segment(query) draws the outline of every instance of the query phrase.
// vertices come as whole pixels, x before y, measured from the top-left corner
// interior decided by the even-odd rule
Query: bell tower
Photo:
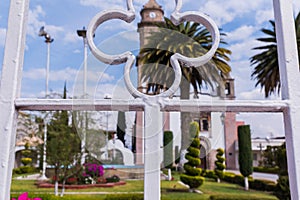
[[[139,34],[140,48],[141,49],[148,43],[148,39],[152,32],[158,31],[157,23],[164,23],[164,12],[161,6],[154,0],[149,0],[143,7],[140,12],[141,20],[138,24],[138,28],[137,30]],[[143,143],[143,124],[144,119],[143,116],[143,112],[137,112],[136,115],[135,136],[135,143],[133,151],[134,151],[136,156],[135,159],[136,164],[144,164],[143,156],[143,152],[144,148]],[[138,89],[140,92],[147,93],[147,88],[142,85],[141,78],[141,69],[140,71],[141,66],[139,62],[140,54],[137,59],[138,73]],[[169,123],[169,118],[168,113],[164,113],[164,128],[165,130],[170,128]]]
[[[140,47],[142,48],[147,42],[147,37],[152,33],[150,32],[154,32],[157,30],[157,26],[154,24],[160,23],[164,23],[164,12],[162,8],[156,1],[157,0],[149,0],[143,7],[141,11],[140,12],[141,17],[141,21],[142,22],[138,23],[138,30],[140,37]]]

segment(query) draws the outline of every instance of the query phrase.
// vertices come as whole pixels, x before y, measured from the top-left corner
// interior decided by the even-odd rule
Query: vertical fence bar
[[[300,91],[299,89],[300,81],[299,64],[296,40],[295,25],[294,21],[292,0],[273,0],[276,25],[276,32],[278,47],[279,65],[283,100],[290,100],[290,105],[284,112],[284,120],[286,140],[288,164],[289,180],[292,200],[300,200],[300,148],[299,144],[300,138],[300,104],[299,106],[300,98]]]
[[[161,148],[160,146],[161,142],[161,138],[163,130],[162,119],[162,114],[160,111],[160,105],[151,106],[147,105],[144,112],[145,118],[145,132],[144,139],[145,143],[144,158],[144,200],[160,200],[161,193],[160,192],[160,174]]]
[[[26,29],[29,5],[29,0],[11,0],[8,22],[8,26],[7,33],[2,71],[0,94],[0,108],[1,112],[0,119],[0,136],[1,140],[0,149],[0,200],[6,200],[10,199],[10,189],[15,153],[15,146],[17,114],[14,100],[20,96],[21,80],[24,56]]]

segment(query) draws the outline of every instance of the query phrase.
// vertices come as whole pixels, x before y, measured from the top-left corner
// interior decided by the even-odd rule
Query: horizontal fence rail
[[[165,100],[160,102],[161,106],[161,111],[178,112],[193,112],[197,111],[210,112],[282,112],[289,107],[289,100],[268,101],[264,100],[214,100],[210,101],[194,100]],[[146,103],[140,99],[126,100],[104,99],[95,100],[77,99],[18,99],[15,101],[15,105],[18,110],[37,111],[71,110],[78,111],[144,111]]]

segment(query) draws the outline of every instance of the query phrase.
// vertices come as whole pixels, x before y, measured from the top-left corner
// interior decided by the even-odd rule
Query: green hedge
[[[253,171],[256,172],[260,172],[274,174],[278,174],[279,172],[279,167],[270,168],[266,167],[253,167]]]
[[[276,183],[272,181],[266,180],[254,179],[251,177],[249,177],[249,188],[262,191],[275,191],[276,185]],[[241,175],[237,175],[233,173],[227,172],[226,173],[225,171],[223,180],[224,180],[227,182],[237,184],[243,186],[244,186],[244,177]]]
[[[110,194],[106,196],[105,200],[143,200],[144,198],[143,199],[143,194]]]
[[[39,172],[39,170],[31,166],[21,166],[21,167],[13,169],[13,174],[24,174],[36,172]]]
[[[210,195],[210,200],[272,200],[276,198],[268,198],[266,197],[267,198],[259,197],[250,197],[247,195],[248,196],[234,195],[221,195],[223,196],[217,195],[212,195],[211,197]]]
[[[203,170],[201,176],[208,178],[211,178],[216,180],[217,178],[217,177],[214,170]]]
[[[249,187],[252,189],[263,191],[275,191],[276,185],[276,183],[272,181],[266,180],[254,179],[256,180],[250,180],[249,183]]]

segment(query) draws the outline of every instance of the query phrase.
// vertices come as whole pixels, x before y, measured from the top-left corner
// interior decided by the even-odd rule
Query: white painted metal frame
[[[11,0],[9,19],[7,34],[4,60],[2,74],[0,93],[0,108],[1,112],[0,121],[0,136],[1,140],[0,149],[0,199],[7,200],[10,198],[10,188],[12,171],[14,159],[15,136],[16,130],[16,118],[18,110],[119,110],[123,111],[130,110],[145,111],[146,123],[150,123],[148,131],[153,132],[159,131],[158,129],[152,130],[151,121],[147,117],[152,115],[151,112],[166,111],[188,111],[197,108],[204,111],[253,112],[284,112],[285,131],[287,143],[288,160],[291,192],[293,200],[300,200],[300,159],[298,155],[300,154],[300,146],[295,144],[300,140],[300,106],[296,104],[300,101],[300,92],[297,86],[300,86],[298,59],[296,46],[294,21],[292,10],[292,0],[273,0],[275,13],[277,37],[279,53],[280,69],[282,88],[282,95],[283,101],[213,101],[208,102],[167,100],[157,101],[160,104],[153,104],[149,107],[149,102],[139,99],[130,101],[120,100],[99,100],[93,102],[86,100],[71,100],[19,99],[23,61],[29,0]],[[147,199],[160,199],[160,188],[156,187],[144,192]],[[155,172],[152,178],[149,176],[150,180],[149,184],[159,184],[159,178]],[[146,142],[146,148],[149,148],[150,152],[158,148],[157,146],[149,147]],[[132,1],[128,0],[128,4],[129,10],[133,8]],[[181,1],[177,1],[177,10],[180,10]],[[157,164],[151,169],[155,169]]]
[[[26,31],[29,6],[29,0],[11,0],[7,34],[5,47],[0,90],[0,109],[1,113],[0,118],[0,136],[1,140],[0,147],[0,200],[9,200],[10,196],[10,186],[12,175],[12,171],[14,164],[14,155],[16,132],[17,112],[14,100],[20,97],[21,81],[24,55]]]
[[[300,199],[300,147],[299,143],[300,139],[300,89],[299,91],[300,81],[299,64],[296,40],[295,26],[293,12],[292,0],[273,0],[276,25],[276,32],[278,45],[279,65],[282,90],[282,98],[285,100],[289,100],[289,107],[283,112],[284,116],[284,120],[286,141],[289,178],[290,188],[292,200],[296,200]]]

